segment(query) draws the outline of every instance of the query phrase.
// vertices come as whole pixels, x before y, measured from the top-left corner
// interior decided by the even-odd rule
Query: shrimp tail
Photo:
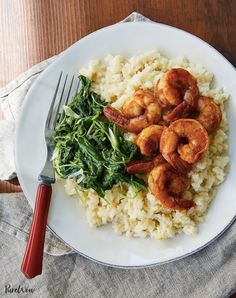
[[[166,163],[166,161],[162,155],[160,154],[159,154],[152,160],[139,160],[131,161],[131,162],[127,164],[126,171],[130,174],[146,173],[150,172],[153,168],[161,164]]]
[[[150,172],[153,168],[154,167],[153,162],[154,161],[146,161],[140,160],[136,160],[127,164],[126,171],[130,174],[146,173]]]
[[[192,165],[180,158],[180,156],[176,153],[175,152],[173,153],[168,155],[167,159],[169,162],[178,172],[186,174],[192,170]]]
[[[127,128],[129,124],[129,120],[122,115],[121,112],[120,112],[114,108],[110,106],[105,106],[103,110],[105,117],[120,127],[124,128],[125,129]]]
[[[166,163],[166,161],[164,157],[163,158],[162,154],[158,154],[153,160],[154,165],[155,167],[161,164]]]
[[[190,115],[189,114],[192,109],[192,107],[186,102],[188,101],[184,101],[177,106],[169,113],[165,116],[165,119],[168,121],[172,122],[178,119],[182,118],[186,118]]]

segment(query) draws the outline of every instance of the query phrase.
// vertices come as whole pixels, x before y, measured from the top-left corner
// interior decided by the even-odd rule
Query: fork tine
[[[53,124],[52,128],[54,129],[56,125],[58,119],[58,115],[61,105],[65,89],[67,81],[68,75],[69,74],[67,74],[65,79],[63,87],[60,98],[56,111],[54,117]]]
[[[53,97],[50,107],[47,118],[46,123],[46,125],[49,129],[49,123],[50,125],[52,115],[55,102],[57,95],[57,94],[61,80],[62,76],[62,72],[61,72],[59,77],[55,92],[53,96]]]
[[[70,94],[72,87],[74,79],[74,77],[73,75],[71,82],[68,93],[65,103],[65,105],[67,105],[69,100]]]
[[[66,107],[68,103],[70,98],[70,95],[73,84],[74,78],[74,74],[73,77],[72,77],[70,85],[66,99],[64,103],[64,104]],[[60,123],[64,115],[64,111],[62,111],[62,113],[60,115],[59,121]]]
[[[80,83],[81,82],[78,82],[76,90],[76,93],[74,94],[77,94],[79,89]]]

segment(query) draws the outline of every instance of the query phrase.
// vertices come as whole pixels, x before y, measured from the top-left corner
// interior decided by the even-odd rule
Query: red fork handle
[[[24,257],[21,266],[21,270],[24,274],[29,279],[41,274],[42,272],[43,253],[45,236],[46,228],[48,213],[51,197],[52,190],[51,185],[40,184],[38,187],[32,223],[31,227],[28,242],[25,251]]]

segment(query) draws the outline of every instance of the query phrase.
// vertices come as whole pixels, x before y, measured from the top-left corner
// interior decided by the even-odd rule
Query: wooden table
[[[0,0],[0,42],[1,46],[0,57],[0,87],[2,86],[33,65],[60,52],[82,37],[100,28],[118,22],[134,11],[140,12],[152,20],[178,27],[192,33],[206,41],[226,56],[230,62],[236,66],[236,0],[131,0],[20,0]],[[0,180],[0,192],[20,191],[20,187],[16,185],[18,181],[14,180],[14,184]]]
[[[208,42],[224,55],[232,64],[236,65],[236,0],[135,0],[32,0],[0,0],[0,42],[1,46],[0,59],[0,86],[4,86],[8,82],[13,79],[19,74],[38,62],[59,53],[79,39],[87,34],[105,26],[118,22],[134,11],[140,12],[147,17],[155,21],[171,25],[188,31]],[[12,183],[0,181],[0,192],[5,192],[20,191],[20,187],[16,185],[17,181],[15,179]]]

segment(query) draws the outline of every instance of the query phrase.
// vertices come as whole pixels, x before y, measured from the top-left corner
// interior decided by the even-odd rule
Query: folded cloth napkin
[[[228,297],[236,291],[236,223],[233,224],[223,236],[208,247],[190,257],[171,263],[147,269],[133,270],[126,270],[110,268],[96,264],[74,253],[72,249],[59,239],[48,229],[46,234],[44,266],[42,275],[30,281],[26,281],[23,275],[19,274],[19,270],[25,243],[19,240],[26,241],[32,217],[32,211],[25,197],[21,192],[17,194],[0,194],[0,270],[1,274],[0,285],[0,297],[6,294],[6,288],[16,288],[20,285],[24,289],[32,289],[33,293],[24,294],[30,297],[148,297],[212,297],[216,298]],[[13,154],[14,144],[14,132],[21,105],[28,90],[38,74],[46,68],[57,57],[53,57],[36,65],[8,85],[0,91],[0,106],[4,116],[4,120],[0,120],[0,159],[2,163],[0,170],[0,179],[8,179],[14,175],[15,169]],[[151,21],[139,14],[134,12],[123,21]],[[10,297],[18,297],[17,293],[13,293]]]

